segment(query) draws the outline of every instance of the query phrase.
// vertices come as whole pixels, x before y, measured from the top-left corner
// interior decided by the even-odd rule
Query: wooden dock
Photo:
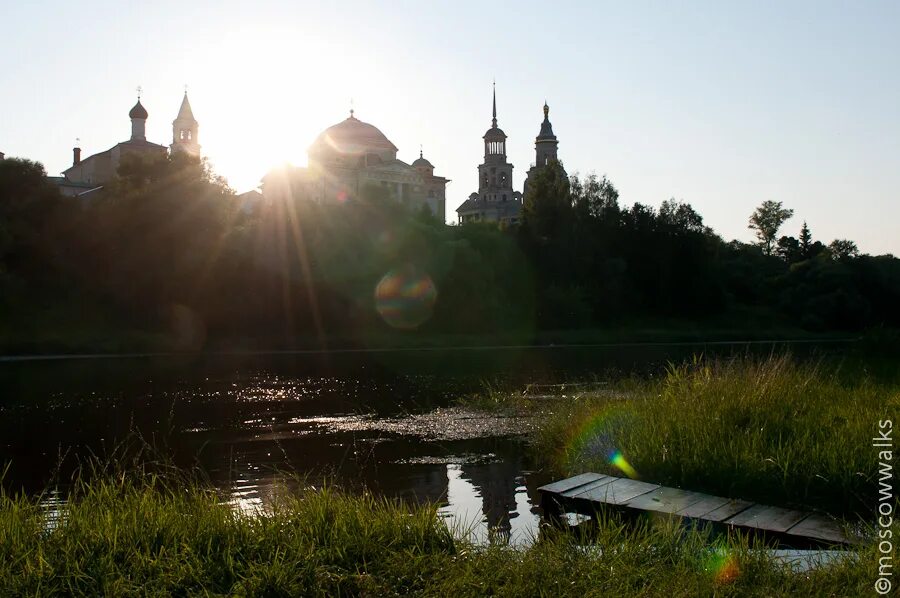
[[[628,479],[594,473],[585,473],[540,487],[542,505],[545,513],[575,512],[593,516],[602,508],[613,508],[632,513],[661,513],[712,524],[778,538],[787,543],[814,544],[857,544],[859,540],[846,534],[840,522],[819,514],[759,504],[743,500],[720,497]]]

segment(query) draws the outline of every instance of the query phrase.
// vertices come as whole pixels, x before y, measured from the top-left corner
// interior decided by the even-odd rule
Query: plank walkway
[[[819,514],[759,504],[743,500],[720,497],[628,479],[594,473],[586,473],[539,487],[544,512],[548,514],[571,511],[593,516],[603,504],[631,512],[652,512],[669,514],[680,517],[780,537],[786,541],[797,541],[822,544],[858,544],[859,540],[846,534],[840,522]]]

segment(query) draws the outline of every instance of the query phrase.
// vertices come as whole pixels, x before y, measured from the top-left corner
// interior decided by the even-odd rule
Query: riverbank
[[[590,540],[600,549],[585,549],[585,538],[546,529],[530,549],[470,545],[459,530],[449,530],[437,516],[435,505],[414,506],[369,495],[351,496],[332,489],[312,489],[281,497],[262,517],[235,512],[214,492],[180,479],[176,482],[136,471],[77,484],[64,509],[52,512],[38,500],[0,495],[0,595],[232,594],[236,595],[477,596],[491,595],[742,596],[855,596],[868,590],[877,570],[866,548],[857,561],[850,557],[799,574],[739,539],[713,541],[699,530],[686,531],[660,520],[633,527],[611,518],[602,519]]]
[[[672,365],[659,377],[623,379],[521,393],[489,390],[464,401],[469,407],[530,414],[538,421],[532,445],[542,467],[562,477],[588,471],[635,477],[664,485],[790,507],[809,509],[854,519],[871,514],[878,488],[876,462],[868,439],[877,433],[878,423],[900,412],[900,385],[893,376],[877,378],[857,362],[797,362],[786,356],[757,359],[728,360],[700,359],[678,366]]]
[[[624,522],[607,513],[593,529],[565,533],[540,527],[534,542],[524,548],[503,545],[503,534],[496,534],[497,545],[474,544],[466,529],[449,528],[439,506],[453,482],[423,502],[403,502],[367,492],[315,487],[287,476],[273,483],[265,501],[245,501],[236,509],[229,485],[201,483],[171,467],[124,469],[123,463],[148,463],[116,452],[105,474],[90,460],[75,469],[92,475],[48,485],[43,495],[0,496],[0,595],[73,594],[399,595],[470,596],[495,595],[748,596],[857,596],[869,591],[877,575],[877,546],[870,543],[848,557],[799,573],[742,537],[716,537],[663,518]],[[585,470],[627,475],[689,489],[823,511],[868,525],[875,502],[876,466],[870,445],[870,425],[899,410],[898,383],[834,361],[803,362],[780,358],[730,360],[698,359],[657,374],[590,380],[588,384],[535,385],[513,392],[497,386],[465,399],[465,407],[440,407],[405,416],[345,415],[329,419],[313,404],[306,420],[288,412],[273,423],[287,404],[260,403],[265,422],[244,408],[237,426],[257,444],[275,438],[274,450],[288,448],[298,439],[316,439],[340,452],[343,468],[355,466],[345,445],[355,451],[371,436],[365,459],[389,437],[414,444],[452,444],[458,452],[483,433],[528,433],[532,455],[554,477]],[[277,395],[294,402],[302,393],[285,392],[285,387],[251,385],[241,397],[241,406],[251,397]],[[490,485],[505,469],[481,468],[480,499],[505,487]],[[189,386],[191,401],[208,395],[219,413],[225,409],[220,391]],[[510,494],[496,497],[505,515],[519,492],[511,482]],[[296,458],[322,453],[322,445],[302,444]],[[339,386],[335,397],[358,393],[350,386]],[[381,460],[378,469],[384,476],[391,466]],[[204,424],[214,431],[223,428],[209,419]],[[314,387],[301,387],[312,396],[320,395]],[[402,454],[389,448],[392,461]]]

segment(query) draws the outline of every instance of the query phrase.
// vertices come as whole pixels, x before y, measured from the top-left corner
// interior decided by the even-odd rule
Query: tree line
[[[106,348],[128,330],[123,346],[143,342],[177,348],[359,344],[387,335],[518,334],[525,339],[549,330],[599,330],[665,321],[748,330],[762,326],[823,331],[856,331],[875,326],[897,327],[900,298],[900,259],[860,254],[851,240],[822,244],[804,223],[797,238],[777,235],[792,212],[775,202],[764,202],[749,219],[760,243],[727,242],[713,232],[689,204],[669,199],[656,208],[642,204],[624,205],[613,183],[603,176],[568,177],[559,163],[549,164],[530,184],[520,225],[501,227],[489,223],[447,226],[424,211],[410,210],[387,199],[379,188],[368,188],[342,202],[312,203],[289,183],[251,204],[242,200],[201,161],[178,155],[150,162],[125,160],[116,179],[88,200],[61,196],[39,163],[18,159],[0,160],[0,339],[7,347],[78,344]]]

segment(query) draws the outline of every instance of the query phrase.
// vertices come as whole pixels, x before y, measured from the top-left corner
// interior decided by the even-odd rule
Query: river
[[[774,344],[740,344],[704,345],[630,345],[586,347],[503,347],[430,351],[425,350],[364,352],[131,356],[0,361],[0,462],[10,464],[2,483],[8,490],[38,493],[52,487],[63,495],[80,458],[119,455],[123,442],[133,448],[140,439],[180,467],[197,471],[215,485],[226,501],[245,511],[264,508],[278,488],[326,483],[392,497],[437,503],[449,522],[466,528],[477,541],[495,536],[515,543],[528,543],[540,519],[536,489],[549,478],[532,466],[526,444],[528,421],[498,418],[485,420],[454,406],[457,399],[483,389],[486,384],[516,389],[530,383],[558,383],[597,375],[610,376],[636,372],[654,376],[666,362],[701,352],[723,354],[772,351]]]

